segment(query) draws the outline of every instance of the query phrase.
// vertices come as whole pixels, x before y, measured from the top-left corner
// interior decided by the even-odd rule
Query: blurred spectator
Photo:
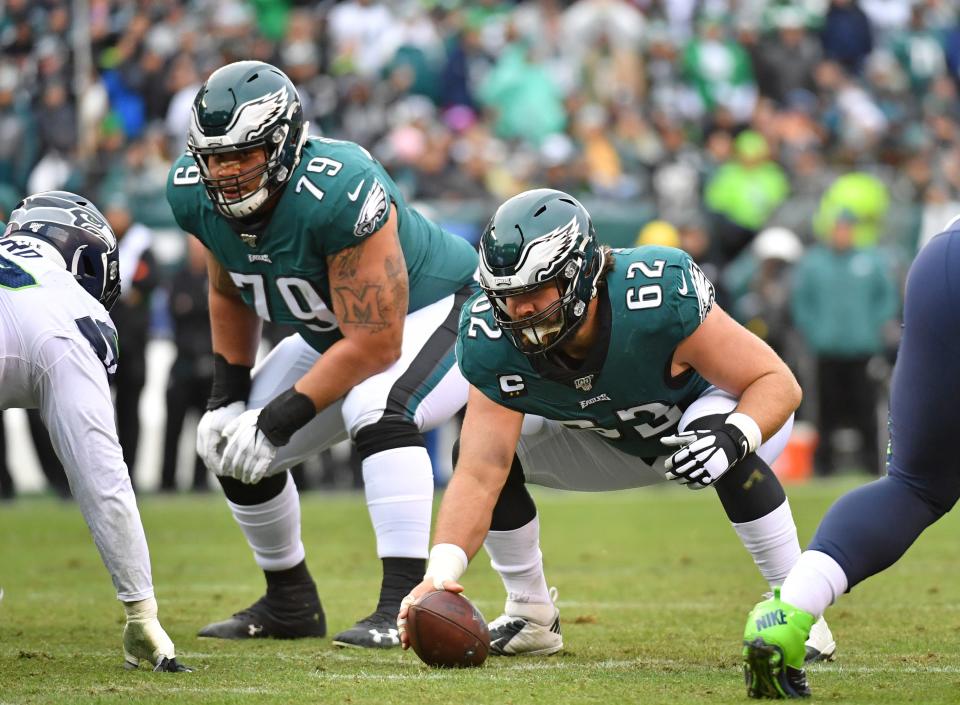
[[[664,220],[654,220],[645,224],[638,233],[635,245],[639,247],[648,245],[661,246],[676,248],[680,248],[681,244],[680,239],[680,233],[674,225]]]
[[[176,347],[176,357],[171,368],[166,391],[166,420],[164,436],[160,491],[175,491],[179,442],[184,429],[184,422],[188,412],[195,412],[198,417],[203,413],[212,383],[213,365],[207,289],[206,250],[196,237],[187,236],[187,254],[185,263],[172,277],[169,284],[168,305],[173,328],[173,340]],[[208,489],[207,469],[201,458],[193,451],[192,491],[204,491]]]
[[[122,194],[116,194],[106,202],[104,213],[118,239],[118,249],[120,264],[121,296],[110,313],[117,330],[122,360],[112,381],[117,412],[117,431],[126,464],[133,479],[139,441],[140,427],[139,402],[146,379],[146,348],[149,331],[152,293],[158,282],[158,273],[151,247],[152,233],[149,228],[133,220],[129,205]]]
[[[727,29],[722,19],[715,15],[705,15],[698,21],[698,36],[688,43],[683,53],[683,66],[685,75],[697,90],[707,113],[712,113],[718,105],[727,108],[738,122],[745,122],[752,113],[757,94],[750,58],[744,48],[727,35]]]
[[[836,221],[842,212],[852,217],[854,247],[869,247],[878,244],[889,205],[889,193],[885,185],[876,176],[861,172],[854,172],[838,177],[824,194],[814,219],[815,234],[826,242],[830,242],[833,237]]]
[[[713,232],[722,264],[728,262],[740,253],[789,195],[789,182],[783,170],[771,157],[766,139],[756,131],[748,130],[738,134],[734,144],[734,158],[720,167],[705,186],[704,201],[713,216]]]
[[[795,285],[792,302],[794,320],[808,347],[816,358],[818,413],[820,440],[816,453],[816,473],[828,476],[836,471],[834,433],[844,427],[858,431],[860,440],[858,456],[861,467],[872,473],[879,473],[877,386],[867,370],[871,357],[885,353],[888,330],[898,313],[899,301],[896,284],[887,260],[875,245],[857,246],[855,242],[858,217],[850,210],[836,214],[825,244],[814,245],[801,259],[795,271]]]
[[[781,106],[786,105],[791,97],[799,91],[810,91],[814,89],[813,73],[822,56],[821,44],[807,32],[805,15],[799,8],[789,6],[777,9],[774,15],[775,33],[762,40],[757,49],[756,59],[757,63],[756,70],[759,94],[772,98]]]
[[[529,48],[524,43],[514,43],[504,49],[495,65],[479,88],[478,95],[483,105],[495,113],[495,133],[505,139],[520,138],[537,145],[546,136],[564,129],[566,120],[561,94],[544,67],[532,61]]]
[[[815,79],[822,104],[821,108],[824,122],[832,134],[837,150],[845,161],[855,163],[871,151],[881,138],[888,124],[885,116],[873,97],[856,81],[851,78],[841,64],[831,61],[824,61],[815,69]]]
[[[329,14],[327,21],[332,48],[331,69],[337,74],[355,73],[362,78],[374,79],[390,58],[382,39],[397,22],[390,4],[373,0],[348,0],[335,5]]]
[[[820,32],[820,36],[826,58],[836,61],[852,74],[859,74],[867,57],[874,48],[873,31],[869,19],[860,6],[858,0],[830,0],[830,5],[825,16]]]
[[[690,213],[700,210],[701,196],[700,174],[703,162],[703,156],[688,140],[683,128],[683,124],[664,115],[656,124],[664,154],[653,170],[652,182],[654,199],[660,216],[672,222],[678,222]]]
[[[164,88],[170,97],[165,118],[165,126],[169,147],[168,151],[170,155],[179,155],[185,148],[192,105],[201,85],[194,60],[189,54],[184,53],[176,55],[171,64]]]
[[[599,104],[591,103],[581,108],[573,120],[572,132],[578,141],[582,154],[585,176],[592,192],[598,196],[617,199],[631,199],[639,193],[639,184],[636,176],[625,172],[618,152],[611,138],[611,132],[609,128],[607,111]]]
[[[28,101],[24,99],[27,94],[19,90],[18,70],[8,63],[1,63],[0,68],[0,183],[8,184],[24,192],[31,168],[37,160],[39,147],[37,129]]]
[[[723,283],[731,302],[730,312],[733,317],[773,348],[795,373],[801,367],[800,354],[803,347],[793,323],[791,311],[792,269],[803,254],[803,245],[795,233],[781,226],[772,226],[761,231],[754,240],[724,271]]]
[[[932,80],[946,72],[946,60],[941,39],[940,32],[927,24],[924,5],[916,0],[911,3],[909,25],[892,34],[890,47],[900,64],[906,72],[915,98],[921,99]]]

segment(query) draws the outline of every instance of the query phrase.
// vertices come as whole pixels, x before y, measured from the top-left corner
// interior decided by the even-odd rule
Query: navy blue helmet
[[[119,257],[117,249],[117,239],[106,219],[87,198],[65,191],[46,191],[29,196],[19,203],[11,214],[2,237],[30,238],[51,245],[54,252],[45,247],[40,249],[49,257],[61,256],[65,267],[76,279],[81,286],[109,310],[120,295]]]

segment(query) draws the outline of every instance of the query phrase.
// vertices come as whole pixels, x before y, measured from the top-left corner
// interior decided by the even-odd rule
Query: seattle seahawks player
[[[475,289],[476,251],[464,240],[443,231],[407,205],[386,171],[360,145],[308,136],[299,97],[288,77],[268,63],[242,61],[217,69],[200,89],[193,107],[187,153],[171,168],[167,196],[180,227],[198,237],[209,250],[210,297],[215,377],[207,412],[198,426],[198,452],[220,479],[230,508],[266,577],[267,593],[252,606],[201,630],[200,636],[226,638],[323,636],[327,627],[315,584],[307,569],[301,536],[298,493],[286,469],[336,442],[352,438],[362,460],[366,497],[383,569],[382,593],[373,613],[333,638],[336,645],[379,648],[399,645],[395,622],[401,599],[422,578],[428,546],[434,480],[421,432],[448,420],[466,402],[466,384],[453,361],[459,307]],[[260,318],[292,325],[297,333],[281,342],[250,376],[260,335]]]
[[[174,645],[158,621],[147,543],[117,436],[108,377],[118,366],[116,332],[107,312],[121,293],[116,238],[99,209],[82,197],[62,190],[32,194],[17,205],[0,240],[0,408],[38,408],[82,513],[128,616],[122,637],[125,665],[136,669],[141,660],[150,662],[159,671],[189,671],[176,660]]]
[[[742,639],[748,695],[759,698],[805,697],[811,694],[803,669],[802,645],[810,626],[843,593],[897,562],[924,530],[950,511],[960,497],[960,461],[956,452],[956,407],[960,392],[957,333],[960,329],[956,293],[960,278],[960,216],[921,250],[908,272],[904,302],[903,332],[892,379],[889,419],[890,438],[885,477],[847,493],[828,510],[812,540],[773,598],[757,604],[749,615]]]
[[[457,581],[483,542],[508,591],[504,614],[490,624],[492,653],[504,655],[554,653],[563,647],[558,610],[544,578],[537,511],[524,482],[568,490],[603,491],[643,486],[669,479],[697,490],[713,485],[735,530],[770,586],[779,585],[800,554],[796,529],[784,491],[769,466],[784,447],[802,393],[789,370],[774,352],[715,305],[712,285],[684,251],[656,245],[615,251],[599,246],[589,214],[578,201],[562,192],[541,188],[511,198],[499,208],[480,239],[480,282],[484,292],[468,300],[461,318],[457,351],[459,365],[471,386],[456,469],[442,504],[425,579],[405,600],[398,623],[402,631],[408,604],[432,589],[462,590]],[[821,626],[810,655],[829,658],[835,649],[827,627]]]

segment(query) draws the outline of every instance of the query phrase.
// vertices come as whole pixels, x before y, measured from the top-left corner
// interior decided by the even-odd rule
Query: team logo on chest
[[[586,400],[579,401],[581,409],[584,409],[598,402],[611,401],[610,397],[605,393],[603,393],[597,396]]]
[[[574,381],[574,385],[576,389],[584,391],[590,391],[593,386],[593,379],[595,375],[591,374],[583,377],[577,378]]]

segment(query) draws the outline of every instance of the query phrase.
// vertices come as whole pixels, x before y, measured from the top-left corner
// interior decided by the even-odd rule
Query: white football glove
[[[205,412],[199,422],[197,429],[197,452],[207,467],[214,472],[218,472],[222,461],[222,448],[224,440],[223,433],[226,426],[234,419],[244,412],[247,405],[241,401],[236,401],[227,405]]]
[[[142,659],[148,661],[154,666],[154,670],[175,672],[192,670],[177,663],[174,644],[157,619],[158,606],[155,598],[151,597],[140,601],[123,603],[128,618],[122,635],[125,664],[125,668],[136,669]]]
[[[666,478],[684,485],[691,489],[702,489],[715,483],[731,468],[759,446],[761,439],[759,427],[751,418],[743,414],[731,414],[721,428],[714,430],[690,430],[663,437],[660,442],[666,446],[681,447],[665,460]]]
[[[223,451],[221,465],[217,471],[218,475],[232,477],[246,484],[258,483],[265,475],[278,450],[257,425],[261,409],[252,409],[244,412],[232,420],[222,431],[227,443]]]

